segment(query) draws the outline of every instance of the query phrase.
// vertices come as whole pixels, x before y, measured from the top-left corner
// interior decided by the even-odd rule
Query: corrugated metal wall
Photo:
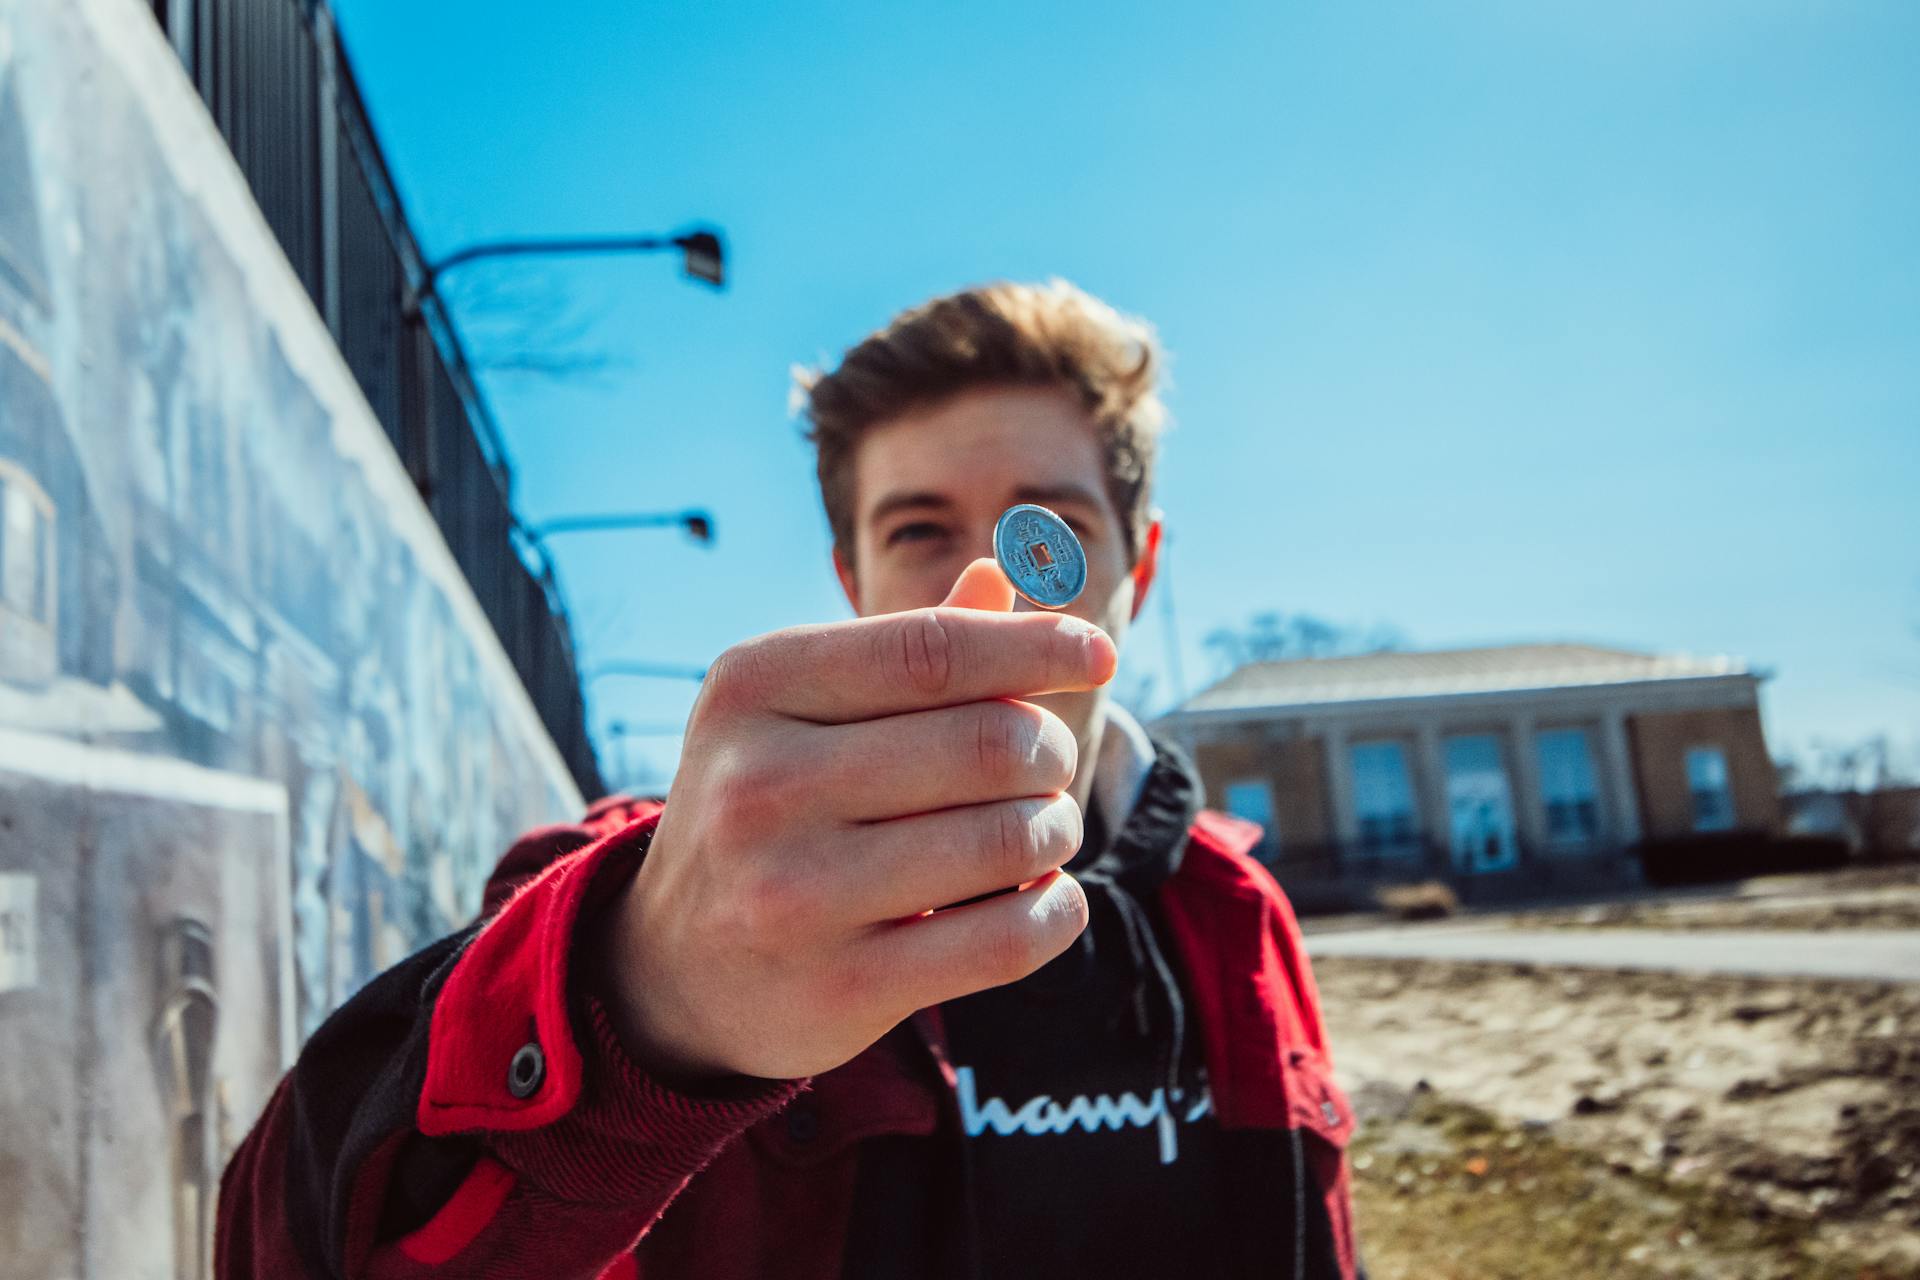
[[[154,11],[244,172],[261,209],[333,334],[344,358],[437,522],[583,793],[595,797],[604,789],[589,738],[567,619],[545,585],[530,572],[514,545],[511,484],[496,431],[456,336],[433,298],[409,308],[409,285],[421,278],[424,258],[410,231],[330,15],[311,0],[154,0]]]

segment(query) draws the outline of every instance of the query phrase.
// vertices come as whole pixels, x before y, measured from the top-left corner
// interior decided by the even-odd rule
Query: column
[[[1440,730],[1435,722],[1425,721],[1416,728],[1414,757],[1411,763],[1412,781],[1420,808],[1423,833],[1430,847],[1441,850],[1441,865],[1435,870],[1444,870],[1451,866],[1451,815],[1447,800],[1446,777]]]
[[[1533,853],[1544,853],[1547,848],[1547,825],[1544,798],[1540,779],[1535,720],[1530,713],[1523,711],[1514,713],[1508,727],[1509,771],[1519,832],[1525,849]]]
[[[1343,725],[1329,725],[1322,729],[1321,736],[1324,753],[1324,773],[1331,812],[1333,841],[1343,849],[1358,844],[1359,832],[1354,795],[1348,736]]]
[[[1611,832],[1622,847],[1634,844],[1641,838],[1641,827],[1633,775],[1629,735],[1626,731],[1624,712],[1616,708],[1603,712],[1599,725],[1600,753],[1599,769],[1601,785],[1605,788]]]

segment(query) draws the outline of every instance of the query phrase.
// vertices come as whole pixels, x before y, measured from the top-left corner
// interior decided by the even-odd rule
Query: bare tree
[[[1222,674],[1247,664],[1297,658],[1318,658],[1397,649],[1405,645],[1405,636],[1398,628],[1383,624],[1367,628],[1343,625],[1313,614],[1266,611],[1252,615],[1243,626],[1217,628],[1206,636],[1202,644],[1213,653]]]
[[[526,374],[555,379],[571,379],[599,375],[631,363],[592,338],[605,316],[605,305],[586,306],[577,290],[567,288],[553,272],[524,264],[497,264],[488,270],[457,274],[442,287],[450,312],[457,317],[473,368],[487,373]]]
[[[1894,855],[1911,848],[1912,835],[1894,829],[1911,810],[1896,794],[1913,780],[1896,762],[1894,748],[1885,734],[1876,734],[1852,741],[1838,742],[1815,740],[1806,756],[1794,755],[1775,763],[1783,795],[1826,795],[1837,805],[1846,836],[1855,847],[1880,856]]]

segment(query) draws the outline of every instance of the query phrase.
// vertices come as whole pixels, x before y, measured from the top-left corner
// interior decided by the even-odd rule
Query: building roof
[[[1175,714],[1298,707],[1352,702],[1756,674],[1739,658],[1646,653],[1578,644],[1521,644],[1478,648],[1420,652],[1389,651],[1353,656],[1248,663],[1187,701]]]

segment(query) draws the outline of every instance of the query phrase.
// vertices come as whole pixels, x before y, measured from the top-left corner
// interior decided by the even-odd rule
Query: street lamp
[[[530,540],[537,542],[558,533],[678,526],[684,529],[694,542],[711,548],[715,537],[715,524],[711,514],[702,510],[686,510],[672,513],[645,513],[641,512],[575,515],[559,517],[523,527]]]
[[[679,250],[685,275],[719,290],[726,284],[724,241],[717,229],[703,227],[672,235],[570,237],[491,241],[467,246],[423,266],[419,284],[408,291],[404,308],[410,318],[417,316],[425,299],[437,296],[439,280],[448,271],[474,261],[489,258],[537,256],[597,256]]]
[[[547,546],[546,538],[559,533],[637,528],[682,527],[696,543],[711,548],[715,538],[715,522],[710,514],[702,510],[687,510],[673,513],[633,512],[566,516],[530,525],[520,519],[516,512],[512,517],[515,529],[524,536],[541,563],[538,578],[547,590],[557,596],[556,566]]]
[[[686,727],[684,723],[662,722],[631,723],[617,719],[609,722],[606,731],[607,736],[615,738],[636,737],[675,737],[684,735]]]
[[[608,723],[601,737],[611,743],[619,778],[618,787],[634,790],[636,782],[628,746],[629,740],[639,738],[682,738],[686,731],[686,722],[644,722],[636,723],[614,718]],[[588,677],[588,682],[602,675],[624,674],[700,680],[705,672],[696,668],[637,662],[607,664]]]
[[[685,725],[662,723],[633,724],[620,720],[613,720],[607,726],[604,737],[611,740],[617,771],[617,789],[638,790],[642,779],[650,783],[654,782],[657,776],[649,762],[643,756],[642,765],[647,772],[643,775],[636,775],[627,744],[629,739],[651,737],[676,737],[684,734]]]

